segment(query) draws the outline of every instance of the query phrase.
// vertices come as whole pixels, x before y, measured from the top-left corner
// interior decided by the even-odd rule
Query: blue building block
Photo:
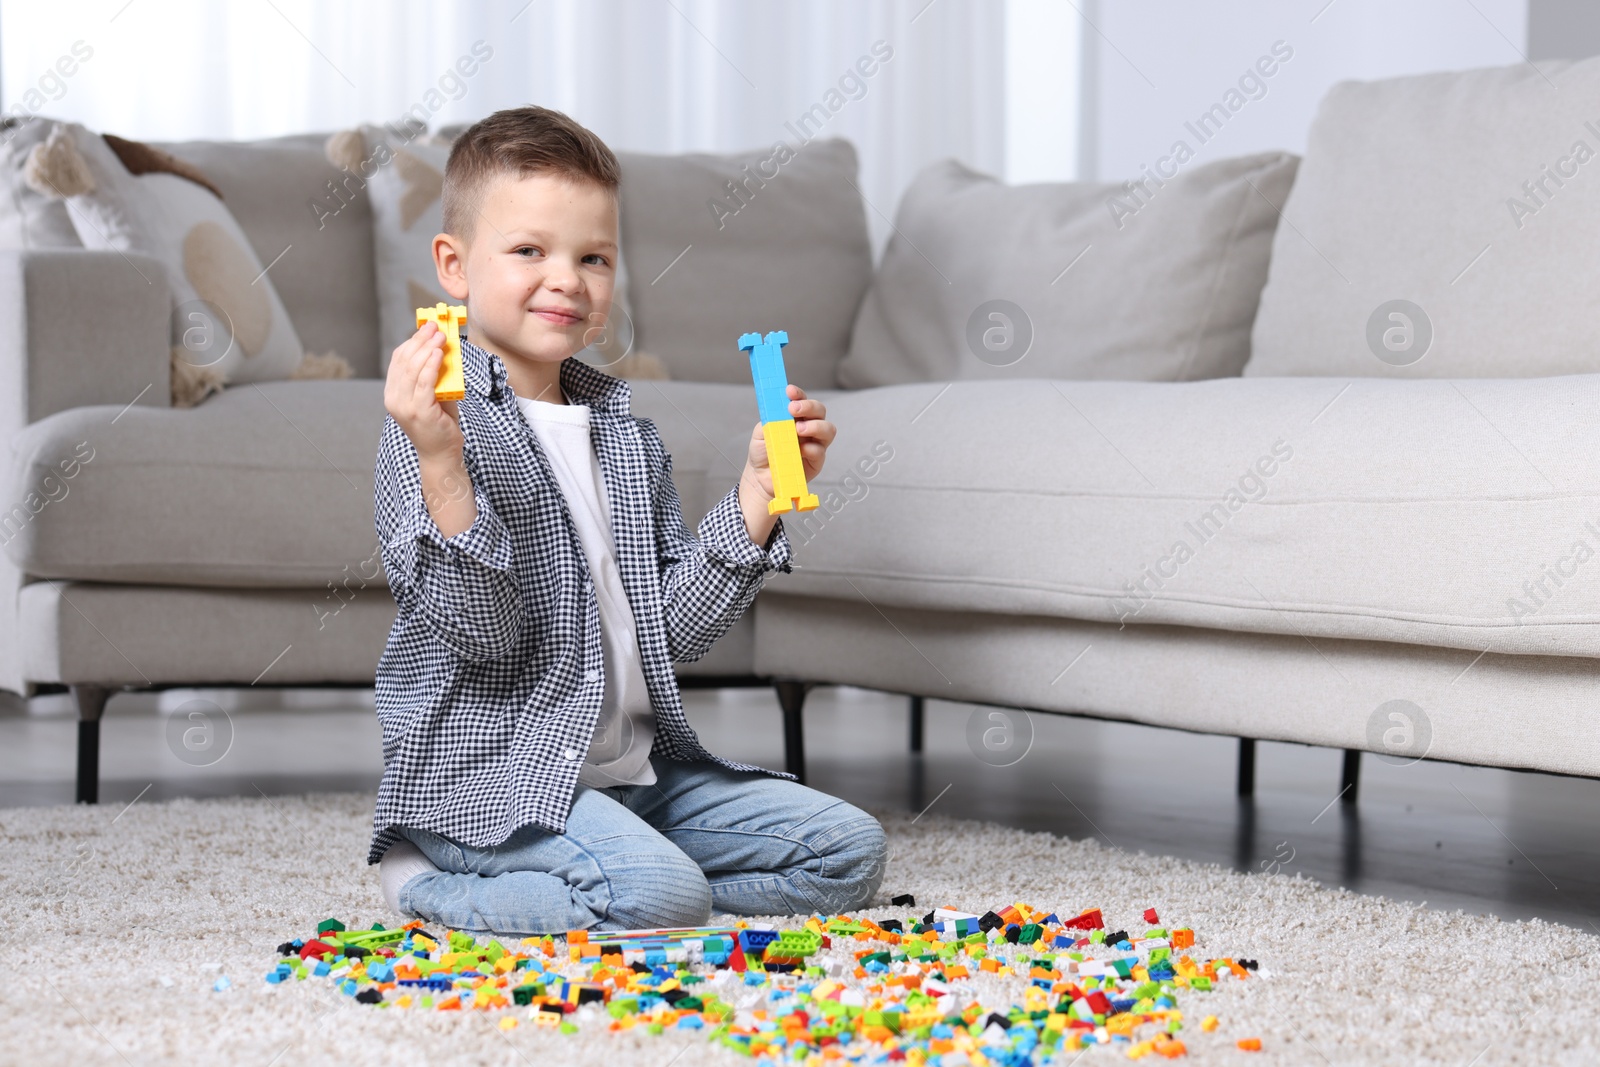
[[[757,332],[743,334],[739,339],[739,349],[748,352],[758,404],[759,418],[762,423],[792,419],[788,409],[787,382],[781,349],[790,342],[786,331],[771,331],[764,338]]]

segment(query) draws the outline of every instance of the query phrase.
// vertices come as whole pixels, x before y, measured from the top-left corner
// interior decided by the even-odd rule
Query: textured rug
[[[371,799],[357,794],[307,797],[0,810],[0,913],[8,946],[0,1006],[8,1021],[0,1063],[152,1064],[642,1064],[750,1062],[686,1033],[607,1032],[598,1021],[570,1035],[526,1025],[506,1033],[486,1014],[383,1011],[356,1003],[324,981],[266,985],[276,945],[331,915],[394,924],[378,893],[376,870],[363,866]],[[1017,900],[1063,913],[1100,906],[1111,923],[1135,923],[1146,906],[1198,932],[1204,956],[1259,959],[1260,975],[1184,1001],[1188,1062],[1306,1064],[1591,1064],[1600,1060],[1592,1022],[1594,990],[1600,982],[1600,939],[1564,927],[1451,914],[1328,888],[1296,876],[1252,874],[976,823],[883,815],[894,848],[882,897],[913,892],[921,906],[949,905],[978,912]],[[1002,1010],[1021,999],[1024,978],[972,978],[981,1001]],[[1112,1045],[1057,1055],[1056,1064],[1121,1061],[1122,1053]],[[1200,1009],[1222,1020],[1215,1035],[1198,1032]],[[1234,1040],[1261,1037],[1262,1053],[1238,1051]],[[212,991],[224,974],[232,986]]]

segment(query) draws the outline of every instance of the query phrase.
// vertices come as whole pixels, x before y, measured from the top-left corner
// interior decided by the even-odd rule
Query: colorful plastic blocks
[[[787,384],[782,352],[789,339],[785,331],[771,331],[764,338],[757,332],[743,334],[739,339],[739,349],[748,352],[773,484],[774,499],[768,503],[769,514],[815,510],[819,505],[818,497],[808,491],[800,452],[795,422],[788,409]]]

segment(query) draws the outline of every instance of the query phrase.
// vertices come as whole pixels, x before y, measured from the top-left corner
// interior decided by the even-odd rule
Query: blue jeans
[[[705,925],[713,911],[744,915],[837,913],[869,904],[880,885],[886,860],[885,836],[877,820],[854,806],[789,780],[653,756],[655,785],[576,789],[564,835],[526,825],[496,848],[473,848],[418,828],[401,830],[441,871],[413,876],[400,891],[404,910],[450,929],[521,936],[564,933],[570,929],[625,929]]]

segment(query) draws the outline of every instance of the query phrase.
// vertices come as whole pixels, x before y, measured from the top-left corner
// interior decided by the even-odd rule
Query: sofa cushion
[[[1192,383],[968,382],[903,386],[839,394],[829,405],[839,432],[821,476],[811,483],[823,507],[785,520],[796,553],[794,574],[772,577],[782,595],[823,596],[905,608],[1041,615],[1134,625],[1155,623],[1322,637],[1371,639],[1501,652],[1600,656],[1600,457],[1592,446],[1600,427],[1600,376],[1472,382],[1251,378]]]
[[[47,501],[32,515],[0,514],[0,535],[12,560],[31,576],[100,581],[190,585],[316,588],[355,572],[374,557],[373,470],[383,419],[382,382],[368,378],[342,381],[285,381],[229,389],[193,409],[83,407],[61,412],[31,425],[16,438],[11,500],[25,500],[28,491],[41,488]],[[66,478],[65,460],[79,458],[77,473]]]
[[[1575,63],[1555,62],[1337,85],[1324,98],[1309,133],[1306,155],[1274,241],[1269,280],[1262,295],[1247,375],[1361,375],[1416,378],[1517,377],[1581,373],[1600,369],[1600,289],[1595,283],[1594,233],[1600,230],[1600,199],[1592,191],[1600,176],[1600,121],[1592,103],[1600,93],[1600,58]]]
[[[836,367],[848,347],[851,323],[872,276],[872,259],[853,146],[843,140],[816,140],[794,152],[786,147],[729,155],[648,155],[620,152],[622,244],[630,272],[629,293],[638,348],[661,358],[673,379],[748,384],[748,361],[737,348],[737,337],[748,331],[788,330],[792,341],[785,352],[789,380],[807,389],[834,387]]]
[[[289,248],[270,275],[305,348],[316,353],[335,352],[349,362],[358,378],[379,375],[378,307],[374,277],[372,211],[360,179],[331,165],[323,154],[327,134],[308,134],[250,142],[203,141],[162,144],[158,146],[200,169],[222,191],[225,202],[264,265]]]
[[[1248,356],[1248,341],[1281,204],[1295,175],[1296,157],[1277,153],[1216,161],[1139,191],[1116,184],[1068,183],[1009,186],[951,160],[927,167],[902,197],[893,236],[856,322],[849,355],[840,367],[839,384],[852,388],[930,380],[1034,377],[1174,381],[1238,375]]]
[[[0,121],[0,182],[4,182],[4,192],[0,196],[0,249],[45,249],[82,247],[64,201],[58,198],[47,196],[29,186],[24,176],[26,161],[33,148],[47,138],[56,121],[38,116],[22,118],[12,116]]]
[[[173,354],[193,368],[205,368],[230,385],[284,379],[295,373],[305,353],[269,273],[271,262],[260,259],[215,188],[200,174],[168,157],[165,169],[126,164],[120,156],[129,148],[149,154],[146,146],[133,142],[112,143],[78,124],[61,123],[35,151],[31,171],[53,194],[69,198],[74,226],[85,248],[143,253],[159,260],[166,271],[173,298],[172,338]],[[181,402],[179,382],[174,380],[174,402]]]
[[[31,576],[125,583],[318,589],[371,571],[377,545],[373,525],[373,469],[384,416],[381,380],[354,379],[345,381],[281,382],[231,389],[189,410],[91,405],[57,413],[31,425],[18,436],[9,494],[12,510],[0,514],[0,537],[11,559]],[[633,382],[634,412],[655,421],[674,460],[674,474],[690,529],[736,483],[757,413],[751,386],[670,382]],[[742,434],[742,447],[727,443]]]

